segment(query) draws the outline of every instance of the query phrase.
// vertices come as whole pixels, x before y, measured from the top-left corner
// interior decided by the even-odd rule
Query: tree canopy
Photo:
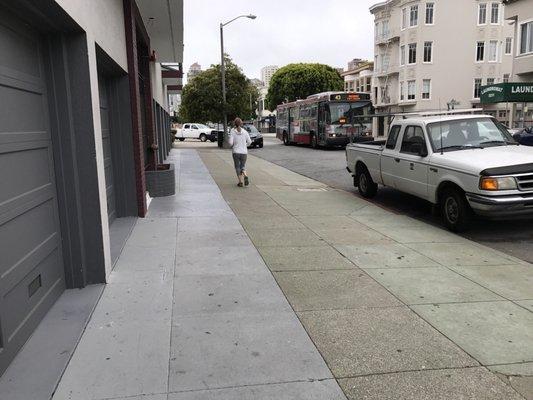
[[[183,122],[197,122],[201,123],[212,122],[221,122],[223,118],[222,99],[221,69],[219,63],[202,72],[185,85],[182,92],[182,101],[179,113],[179,119]],[[226,93],[226,110],[229,122],[238,116],[244,120],[254,118],[259,93],[257,89],[230,58],[226,57],[225,61]]]
[[[271,79],[266,101],[268,109],[275,110],[278,105],[284,102],[294,101],[298,99],[303,99],[312,94],[328,91],[339,91],[343,90],[343,80],[335,69],[327,65],[315,63],[299,63],[295,64],[290,64],[277,70]]]

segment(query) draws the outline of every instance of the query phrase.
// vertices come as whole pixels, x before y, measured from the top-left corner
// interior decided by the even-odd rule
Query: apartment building
[[[412,112],[426,110],[479,107],[480,88],[484,85],[509,81],[511,77],[514,41],[513,28],[504,18],[504,6],[501,1],[467,0],[387,0],[369,8],[375,19],[375,48],[373,98],[378,113]],[[483,108],[505,122],[508,117],[505,105],[491,105]],[[375,128],[380,131],[387,130],[386,121],[379,121],[384,129]]]
[[[187,74],[187,81],[190,82],[193,78],[197,76],[202,72],[202,68],[200,64],[196,62],[190,66],[190,67]]]
[[[510,23],[513,30],[513,34],[515,45],[512,52],[514,57],[511,77],[513,81],[522,82],[533,82],[533,2],[530,0],[505,0],[505,19]]]
[[[354,59],[349,62],[346,70],[341,73],[341,76],[344,80],[344,90],[347,91],[367,93],[372,93],[372,81],[374,62],[361,59]]]
[[[270,85],[270,81],[275,72],[279,69],[279,67],[275,65],[269,65],[271,66],[266,66],[261,69],[261,79],[262,81],[264,86],[268,89],[269,85]]]
[[[162,63],[172,63],[179,66],[182,61],[183,37],[183,0],[63,0],[29,1],[0,0],[0,214],[0,375],[5,370],[48,311],[65,290],[105,283],[126,237],[125,230],[136,217],[145,217],[148,207],[148,174],[157,170],[168,154],[170,146],[168,102],[168,87],[172,84],[179,86],[182,68],[162,69]],[[79,299],[79,290],[72,290],[69,295]],[[76,333],[65,330],[65,337]]]

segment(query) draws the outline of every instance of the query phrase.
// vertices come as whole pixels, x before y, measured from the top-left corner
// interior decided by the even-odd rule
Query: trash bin
[[[223,147],[224,138],[224,134],[223,131],[218,131],[217,140],[218,138],[218,147],[221,148]]]

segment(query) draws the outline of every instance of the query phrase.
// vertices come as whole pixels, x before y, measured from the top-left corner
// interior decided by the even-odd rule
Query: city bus
[[[343,146],[355,140],[372,140],[372,117],[374,110],[368,93],[340,92],[326,92],[309,96],[304,100],[281,104],[277,108],[276,135],[285,145],[298,144],[310,144],[313,148]]]

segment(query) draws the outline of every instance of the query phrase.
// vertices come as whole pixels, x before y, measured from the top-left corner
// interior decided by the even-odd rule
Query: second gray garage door
[[[53,155],[49,123],[46,88],[43,70],[43,60],[39,34],[4,11],[0,9],[0,374],[2,373],[65,287]]]

